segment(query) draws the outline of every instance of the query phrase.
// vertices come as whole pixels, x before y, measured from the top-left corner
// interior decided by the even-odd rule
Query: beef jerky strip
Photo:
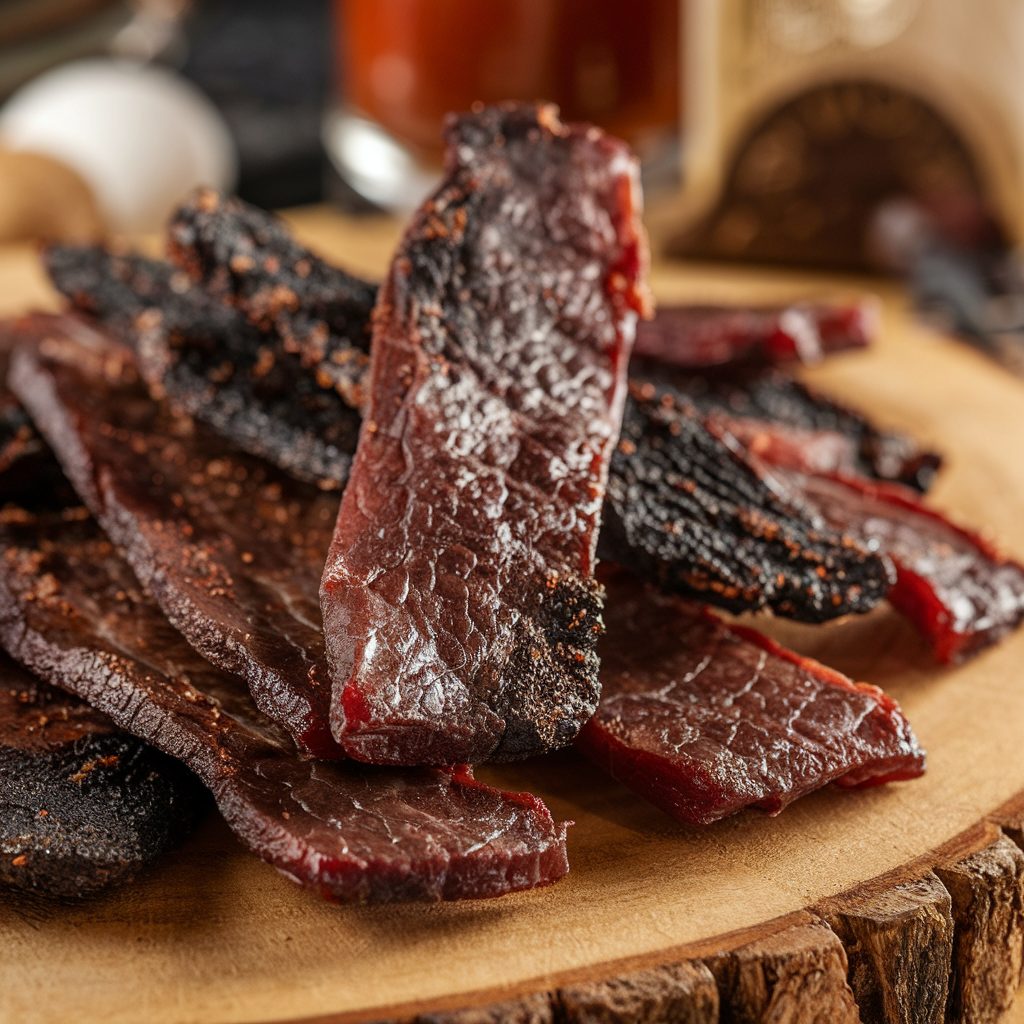
[[[652,320],[638,326],[634,351],[636,355],[656,358],[670,364],[688,368],[705,367],[743,362],[772,363],[797,359],[805,363],[814,363],[830,352],[871,345],[878,328],[878,309],[875,300],[863,299],[859,302],[842,305],[802,304],[770,307],[660,306]]]
[[[313,368],[324,387],[334,387],[354,409],[364,406],[363,380],[370,337],[369,319],[376,299],[377,287],[332,266],[295,242],[285,224],[278,217],[235,198],[228,199],[209,189],[201,189],[175,212],[168,229],[169,256],[212,294],[217,295],[243,312],[252,324],[279,335],[287,352],[299,354],[304,366]]]
[[[200,652],[223,669],[244,676],[259,707],[289,730],[304,753],[322,757],[343,756],[329,729],[329,680],[320,621],[318,586],[337,509],[337,497],[297,481],[257,459],[228,449],[207,427],[176,416],[151,398],[135,373],[130,353],[81,323],[66,317],[36,316],[15,325],[24,341],[37,345],[14,352],[11,383],[60,460],[69,479],[173,623]]]
[[[729,626],[697,604],[660,593],[621,574],[608,579],[607,632],[600,642],[602,697],[598,711],[581,732],[576,744],[601,768],[681,821],[704,826],[749,805],[775,814],[793,800],[833,781],[845,787],[862,787],[921,776],[926,758],[897,703],[876,687],[856,682],[810,659],[799,656],[753,630]]]
[[[624,145],[595,128],[561,125],[552,106],[509,104],[447,121],[446,179],[414,217],[399,248],[376,310],[370,401],[322,584],[322,604],[334,685],[332,719],[335,735],[353,758],[380,763],[436,763],[522,758],[567,744],[596,707],[601,597],[592,572],[608,458],[618,430],[626,362],[637,311],[645,309],[645,249],[635,162]]]
[[[619,443],[612,458],[599,555],[624,565],[662,587],[734,611],[769,609],[788,617],[816,623],[853,612],[866,612],[886,596],[892,570],[887,561],[846,536],[835,532],[779,490],[770,477],[735,444],[733,448],[707,430],[694,409],[647,399],[646,388],[631,383]]]
[[[630,366],[631,380],[648,385],[647,395],[690,405],[723,428],[766,463],[809,473],[856,473],[870,478],[900,482],[924,492],[942,463],[939,454],[922,449],[909,435],[877,429],[864,415],[813,390],[780,369],[736,366],[692,372],[679,370],[654,360],[634,360]]]
[[[896,568],[896,581],[888,595],[890,602],[911,619],[929,640],[939,661],[949,664],[961,662],[1001,639],[1024,621],[1024,566],[1005,557],[983,538],[956,525],[924,504],[911,492],[896,485],[878,484],[852,478],[825,478],[791,474],[781,479],[802,501],[819,512],[830,525],[876,547],[891,558]]]
[[[369,902],[490,897],[555,881],[566,873],[565,825],[556,825],[542,802],[528,794],[505,793],[475,781],[469,768],[393,769],[301,758],[286,734],[258,712],[243,681],[213,667],[190,648],[163,616],[92,519],[28,514],[5,527],[0,558],[0,639],[19,660],[48,680],[78,694],[123,727],[186,763],[212,791],[228,824],[253,851],[293,879],[335,900]]]
[[[153,393],[201,420],[243,450],[267,459],[294,475],[332,489],[341,486],[347,478],[358,435],[360,417],[332,388],[324,389],[296,357],[282,351],[278,339],[250,325],[241,312],[210,296],[172,265],[133,254],[120,255],[97,246],[54,245],[44,250],[44,263],[56,287],[81,311],[91,314],[137,352],[140,368]]]
[[[187,837],[202,801],[202,787],[184,766],[116,727],[111,720],[82,701],[35,678],[4,654],[0,654],[0,883],[48,896],[85,896],[132,877],[159,855]]]

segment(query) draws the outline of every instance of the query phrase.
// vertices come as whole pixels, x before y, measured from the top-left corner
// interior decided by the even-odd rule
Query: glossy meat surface
[[[784,481],[805,502],[816,509],[836,529],[840,529],[888,554],[896,568],[896,581],[888,595],[890,602],[909,617],[930,641],[940,662],[959,663],[997,642],[1024,622],[1024,567],[1001,554],[980,536],[957,526],[904,489],[853,479],[816,478],[793,474]]]
[[[622,564],[663,588],[735,611],[769,608],[781,616],[814,622],[867,611],[885,597],[892,569],[887,561],[841,534],[786,497],[762,468],[712,434],[692,408],[662,401],[652,387],[631,381],[620,440],[612,457],[600,550],[601,557]]]
[[[635,162],[624,145],[591,128],[560,125],[553,107],[492,106],[448,124],[447,178],[415,216],[401,243],[376,309],[369,405],[323,580],[322,603],[333,682],[332,724],[337,738],[354,758],[378,763],[438,763],[526,757],[569,743],[596,706],[598,687],[594,644],[600,629],[601,592],[591,576],[609,452],[618,432],[626,362],[637,312],[646,309],[645,260]]]
[[[299,355],[303,366],[313,369],[326,387],[334,387],[352,408],[361,409],[365,398],[363,387],[370,336],[370,316],[376,299],[377,287],[330,265],[294,241],[286,225],[278,217],[235,198],[227,198],[207,188],[197,192],[173,214],[169,228],[169,255],[211,294],[236,307],[256,327],[279,336],[286,352]]]
[[[108,338],[67,317],[34,317],[15,325],[23,341],[40,345],[14,354],[11,383],[59,458],[69,479],[169,618],[195,648],[220,667],[245,677],[260,708],[287,728],[304,751],[323,758],[343,756],[329,730],[329,684],[318,602],[319,581],[337,509],[337,497],[295,480],[262,461],[232,450],[206,427],[176,415],[150,397],[134,369],[131,353],[112,345]]]
[[[228,824],[253,851],[293,879],[335,900],[370,902],[491,897],[552,882],[566,873],[565,825],[556,825],[542,803],[528,794],[507,794],[475,781],[468,769],[391,769],[302,759],[285,733],[257,710],[243,681],[213,667],[184,642],[149,598],[93,520],[80,509],[54,515],[27,512],[5,526],[0,564],[0,639],[16,658],[48,680],[74,692],[127,729],[189,765],[213,793]]]
[[[793,800],[833,781],[845,786],[868,786],[920,776],[925,769],[925,756],[898,705],[878,688],[853,681],[826,667],[788,651],[750,629],[731,628],[697,605],[619,576],[608,580],[607,633],[599,645],[603,694],[598,711],[581,732],[577,743],[596,764],[680,821],[706,825],[748,806],[776,813]]]
[[[242,312],[211,295],[174,265],[133,254],[117,254],[99,246],[49,246],[42,255],[53,284],[70,300],[75,309],[91,315],[137,352],[141,371],[154,394],[204,422],[241,449],[269,460],[299,478],[313,481],[328,489],[338,488],[346,481],[358,438],[359,416],[336,391],[332,382],[303,366],[298,356],[285,352],[279,337],[252,326]]]
[[[660,306],[653,319],[638,326],[634,351],[637,356],[652,357],[672,365],[688,368],[705,367],[746,362],[773,363],[797,359],[806,363],[816,362],[830,352],[871,345],[877,331],[878,313],[874,300],[864,300],[846,305],[804,304],[762,307],[727,307],[694,305]]]
[[[689,403],[720,431],[724,429],[765,463],[808,473],[854,473],[876,479],[900,482],[921,491],[927,490],[941,464],[941,455],[921,448],[913,438],[899,432],[880,430],[861,413],[809,388],[782,370],[760,366],[731,366],[691,372],[674,369],[654,360],[633,360],[630,369],[632,380],[653,385],[658,395],[669,394],[674,401]]]
[[[77,698],[35,678],[6,655],[0,653],[0,883],[47,896],[85,896],[132,877],[160,854],[187,837],[202,801],[202,786],[181,764],[119,729],[105,716]]]

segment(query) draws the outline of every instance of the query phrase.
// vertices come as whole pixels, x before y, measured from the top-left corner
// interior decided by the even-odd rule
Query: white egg
[[[142,232],[160,229],[175,205],[190,191],[201,184],[228,191],[234,185],[238,161],[228,128],[210,101],[188,82],[166,69],[107,60],[73,62],[46,73],[17,91],[0,111],[0,144],[10,150],[39,152],[67,164],[89,185],[110,228],[118,232]]]

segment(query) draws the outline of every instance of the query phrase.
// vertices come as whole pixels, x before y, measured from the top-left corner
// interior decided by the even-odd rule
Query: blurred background
[[[567,119],[593,121],[628,140],[641,158],[650,229],[660,255],[902,275],[911,281],[921,307],[1020,370],[1024,296],[1017,245],[1024,235],[1024,5],[1017,0],[585,0],[114,0],[0,0],[0,238],[87,237],[158,229],[172,206],[196,184],[212,184],[270,209],[325,202],[352,214],[408,211],[425,195],[440,172],[444,113],[506,98],[553,100]]]

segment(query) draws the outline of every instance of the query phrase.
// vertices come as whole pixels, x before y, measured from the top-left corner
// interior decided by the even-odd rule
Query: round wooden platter
[[[487,780],[540,794],[557,817],[576,821],[569,834],[570,876],[550,888],[479,903],[339,908],[299,889],[242,849],[215,814],[187,844],[133,884],[88,903],[55,906],[5,897],[0,903],[0,1021],[213,1024],[296,1021],[449,1020],[463,1024],[611,1021],[822,1021],[982,1022],[1013,1018],[1024,936],[1024,630],[961,668],[941,669],[906,621],[883,607],[865,618],[815,628],[762,619],[758,625],[784,642],[854,676],[881,685],[899,699],[929,754],[929,773],[921,780],[862,792],[826,790],[799,801],[776,818],[746,812],[706,829],[683,827],[609,779],[571,751],[533,762],[478,771]],[[948,455],[932,500],[972,524],[985,525],[1018,557],[1024,557],[1024,384],[973,352],[914,323],[897,288],[884,288],[882,338],[874,351],[837,356],[806,374],[813,382],[859,405],[885,424],[909,430]],[[661,264],[651,276],[659,300],[758,301],[857,289],[858,281]],[[319,210],[295,217],[300,231],[328,256],[364,272],[381,273],[397,233],[393,223],[354,222]],[[0,313],[53,302],[28,251],[0,251]]]

